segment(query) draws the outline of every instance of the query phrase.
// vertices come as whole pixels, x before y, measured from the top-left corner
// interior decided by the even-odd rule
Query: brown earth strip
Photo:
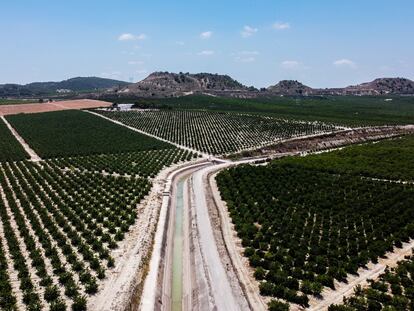
[[[66,110],[75,109],[85,109],[103,107],[111,107],[112,103],[96,100],[83,99],[81,100],[73,100],[53,102],[25,104],[5,105],[0,105],[0,116],[5,115],[11,115],[23,113],[28,113],[26,114],[35,113],[40,113],[45,112]]]

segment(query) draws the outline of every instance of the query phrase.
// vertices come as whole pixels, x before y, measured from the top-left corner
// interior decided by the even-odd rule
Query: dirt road
[[[198,231],[201,252],[209,291],[212,298],[213,309],[222,310],[244,310],[247,304],[243,296],[241,288],[232,289],[231,280],[227,277],[226,269],[223,265],[216,244],[210,219],[207,198],[205,188],[205,180],[207,173],[212,169],[209,167],[196,171],[191,177],[193,204],[196,215],[196,223]]]

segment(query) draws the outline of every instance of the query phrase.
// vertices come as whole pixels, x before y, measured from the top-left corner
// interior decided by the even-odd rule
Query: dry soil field
[[[19,104],[13,105],[4,105],[0,106],[0,116],[5,115],[10,115],[22,113],[39,113],[44,112],[65,110],[76,109],[82,109],[102,107],[107,107],[111,106],[111,103],[102,101],[85,99],[80,100],[75,100],[61,101],[46,103]]]

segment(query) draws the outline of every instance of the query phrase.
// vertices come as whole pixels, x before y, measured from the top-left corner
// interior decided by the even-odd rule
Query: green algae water
[[[172,283],[172,311],[182,311],[182,300],[183,260],[183,203],[184,179],[179,181],[177,188],[176,205],[175,216],[174,237],[173,242],[173,260]]]

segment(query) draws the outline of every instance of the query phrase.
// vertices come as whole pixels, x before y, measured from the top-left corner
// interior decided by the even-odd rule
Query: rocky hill
[[[216,96],[245,98],[283,96],[363,95],[414,95],[414,82],[408,79],[400,78],[381,78],[367,83],[341,88],[335,88],[315,89],[294,80],[284,80],[274,85],[260,91],[253,87],[247,87],[229,76],[209,73],[200,73],[194,74],[186,73],[154,72],[143,80],[132,84],[122,81],[93,77],[79,77],[57,82],[37,82],[24,85],[12,84],[6,84],[0,85],[0,97],[45,97],[98,98],[111,100],[119,97],[136,98],[143,97],[147,98],[154,97],[158,98],[183,96],[193,94],[202,94]]]
[[[295,96],[300,95],[310,95],[313,93],[313,89],[297,81],[293,80],[283,80],[281,81],[275,85],[271,86],[267,88],[267,92],[277,95]]]
[[[266,93],[273,95],[296,96],[319,95],[398,95],[414,95],[414,82],[408,79],[402,78],[380,78],[370,82],[364,83],[357,85],[340,88],[333,88],[317,89],[311,88],[297,81],[289,80],[280,81],[279,83],[266,89]]]
[[[356,93],[370,95],[393,94],[414,94],[414,81],[408,79],[402,78],[379,78],[371,82],[359,84],[359,85],[347,87],[344,89],[345,93]]]
[[[77,77],[57,82],[36,82],[24,85],[14,84],[6,84],[0,85],[0,97],[27,96],[27,97],[38,96],[43,96],[59,94],[67,94],[79,92],[83,92],[101,90],[105,90],[111,88],[119,88],[128,85],[127,82],[115,80],[96,77]]]
[[[206,73],[200,73],[196,74],[184,73],[154,72],[140,82],[126,86],[118,92],[121,95],[131,95],[149,97],[180,96],[196,93],[203,93],[212,94],[249,92],[250,89],[227,75],[223,75]]]

